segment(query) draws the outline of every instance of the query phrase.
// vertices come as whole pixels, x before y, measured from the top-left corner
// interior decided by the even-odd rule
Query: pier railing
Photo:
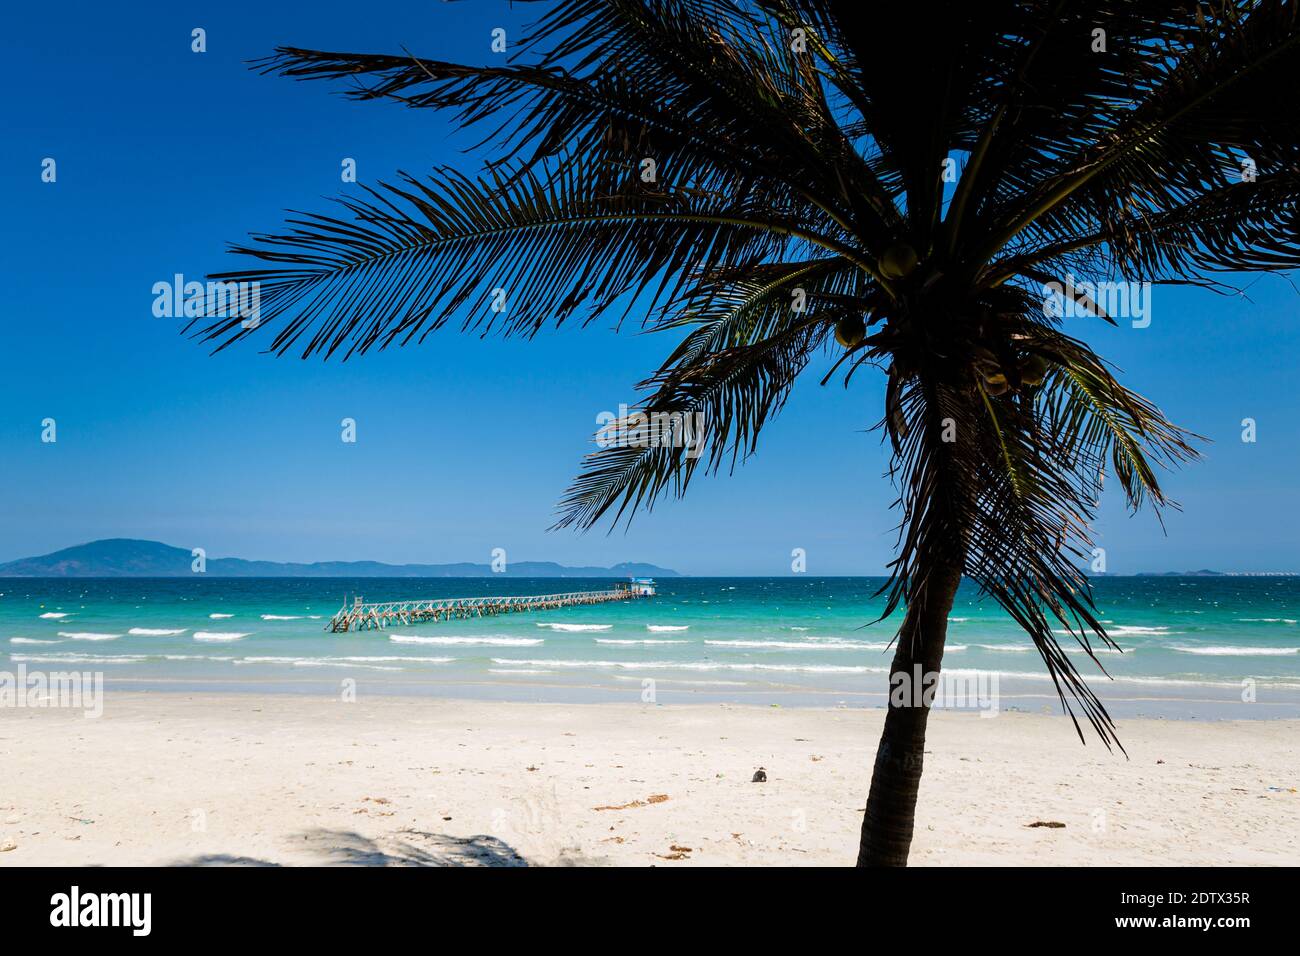
[[[385,628],[390,626],[499,615],[509,613],[544,610],[625,600],[639,597],[636,592],[625,586],[602,590],[571,592],[543,595],[493,596],[365,603],[359,598],[339,610],[325,627],[327,631],[338,632]]]

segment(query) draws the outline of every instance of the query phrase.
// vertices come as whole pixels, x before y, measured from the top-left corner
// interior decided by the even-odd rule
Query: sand
[[[110,693],[103,717],[89,720],[70,710],[0,709],[0,865],[274,864],[623,865],[842,865],[852,863],[882,710],[764,708],[718,705],[566,705],[368,697],[351,703],[291,694]],[[946,711],[933,715],[912,862],[925,865],[1300,864],[1300,721],[1225,722],[1129,720],[1119,726],[1131,759],[1079,741],[1064,718],[1011,713],[992,718]],[[766,769],[766,783],[750,782],[758,767]]]

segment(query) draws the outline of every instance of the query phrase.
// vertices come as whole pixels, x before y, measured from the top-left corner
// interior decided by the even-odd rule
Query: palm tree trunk
[[[876,757],[861,833],[858,866],[906,866],[913,831],[915,811],[922,771],[926,727],[930,708],[930,697],[922,697],[923,680],[932,676],[937,682],[946,637],[947,621],[962,576],[960,565],[936,568],[909,604],[900,633],[890,675],[890,700]]]

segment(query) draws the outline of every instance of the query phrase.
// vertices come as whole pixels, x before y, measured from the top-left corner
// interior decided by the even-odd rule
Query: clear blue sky
[[[422,345],[339,363],[273,358],[247,346],[214,357],[151,312],[153,282],[229,268],[226,242],[279,226],[284,207],[320,210],[341,190],[340,161],[354,156],[362,182],[449,161],[477,170],[439,114],[344,101],[327,86],[257,76],[243,64],[279,45],[390,52],[487,62],[492,27],[505,27],[512,40],[536,10],[492,0],[470,3],[21,3],[8,10],[1,65],[6,83],[0,174],[5,212],[3,346],[0,350],[0,561],[107,536],[147,537],[223,555],[285,560],[487,561],[492,547],[504,547],[511,558],[583,563],[647,560],[696,574],[787,574],[792,547],[806,548],[810,574],[881,574],[892,550],[894,517],[880,436],[865,430],[879,418],[883,382],[862,374],[849,391],[807,378],[750,463],[732,477],[700,478],[684,502],[666,501],[624,534],[547,532],[554,506],[589,445],[597,413],[636,398],[631,388],[675,344],[667,337],[573,328],[525,342],[436,334]],[[1295,383],[1300,295],[1281,278],[1264,277],[1250,287],[1251,302],[1196,290],[1156,290],[1150,329],[1070,327],[1115,359],[1129,384],[1161,403],[1177,421],[1213,439],[1205,460],[1167,478],[1185,512],[1167,516],[1167,537],[1149,513],[1130,520],[1118,500],[1105,501],[1099,531],[1113,573],[1207,567],[1247,570],[1300,568],[1296,503],[1300,402]],[[1240,442],[1240,420],[1258,419],[1258,443]],[[343,417],[358,421],[358,443],[339,441]],[[206,28],[208,53],[190,52],[192,28]],[[41,422],[57,419],[58,443],[40,443]],[[58,183],[40,182],[44,157],[57,159]]]

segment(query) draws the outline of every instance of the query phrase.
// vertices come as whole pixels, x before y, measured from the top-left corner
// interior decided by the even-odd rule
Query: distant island
[[[205,557],[205,577],[485,577],[489,576],[594,578],[649,577],[677,577],[678,572],[646,563],[627,562],[608,567],[571,567],[552,562],[521,561],[507,563],[504,571],[494,572],[489,563],[415,564],[396,565],[373,561],[339,561],[296,563]],[[192,550],[146,540],[115,538],[94,541],[43,555],[0,564],[0,577],[169,577],[194,576]]]
[[[1190,571],[1152,572],[1141,572],[1132,576],[1136,577],[1207,577],[1230,576],[1224,572],[1205,569]]]

